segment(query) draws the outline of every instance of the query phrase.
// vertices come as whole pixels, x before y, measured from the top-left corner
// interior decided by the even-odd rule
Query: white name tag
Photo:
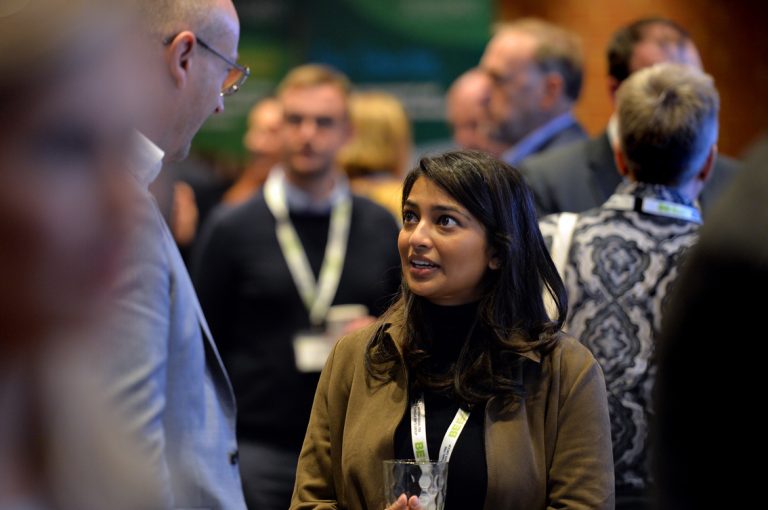
[[[306,332],[297,334],[294,338],[293,343],[296,365],[297,369],[301,372],[320,372],[324,366],[333,346],[333,342],[330,341],[326,335],[322,334]]]

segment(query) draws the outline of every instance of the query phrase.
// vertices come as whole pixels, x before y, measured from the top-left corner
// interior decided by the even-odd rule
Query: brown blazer
[[[614,509],[614,476],[606,390],[602,373],[591,353],[574,339],[563,336],[551,353],[541,358],[535,353],[528,355],[523,374],[527,395],[524,401],[505,406],[499,399],[491,399],[486,407],[485,436],[488,482],[485,510],[584,509]],[[367,328],[340,340],[329,358],[320,378],[305,439],[299,461],[291,509],[384,509],[382,460],[394,458],[393,441],[395,430],[405,413],[408,403],[408,387],[405,368],[394,382],[380,383],[368,377],[364,364],[365,347],[375,329]],[[401,345],[400,329],[396,320],[386,329],[397,346]]]

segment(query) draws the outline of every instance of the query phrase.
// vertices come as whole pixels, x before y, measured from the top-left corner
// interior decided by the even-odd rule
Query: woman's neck
[[[477,319],[478,302],[450,306],[438,305],[424,299],[423,308],[423,328],[426,343],[435,355],[445,355],[454,359],[458,357],[460,350],[471,333]]]

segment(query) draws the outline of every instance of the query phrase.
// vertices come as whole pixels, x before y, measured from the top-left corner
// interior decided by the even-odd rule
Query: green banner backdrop
[[[252,68],[252,76],[241,92],[227,99],[224,113],[211,118],[196,139],[195,147],[198,151],[226,159],[243,157],[242,141],[247,111],[258,99],[272,93],[274,86],[291,67],[308,62],[318,62],[332,65],[347,74],[358,89],[382,89],[393,93],[403,101],[414,125],[414,134],[417,144],[448,136],[444,120],[444,91],[458,75],[477,64],[488,37],[492,16],[492,0],[235,0],[242,24],[240,60]]]

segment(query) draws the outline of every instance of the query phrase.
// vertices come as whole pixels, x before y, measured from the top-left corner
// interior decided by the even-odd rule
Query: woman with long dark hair
[[[514,168],[480,152],[456,152],[425,159],[406,178],[403,191],[403,225],[398,241],[403,271],[402,295],[378,323],[339,341],[321,376],[298,468],[292,508],[384,509],[390,503],[384,500],[382,460],[419,458],[413,420],[425,423],[427,454],[430,460],[450,460],[445,509],[476,509],[613,508],[613,469],[605,384],[599,367],[585,347],[559,332],[568,308],[564,288],[539,231],[530,191]],[[417,498],[402,496],[390,508],[421,509]],[[542,298],[545,290],[557,307],[557,318],[549,318]],[[446,441],[453,444],[445,458]]]

